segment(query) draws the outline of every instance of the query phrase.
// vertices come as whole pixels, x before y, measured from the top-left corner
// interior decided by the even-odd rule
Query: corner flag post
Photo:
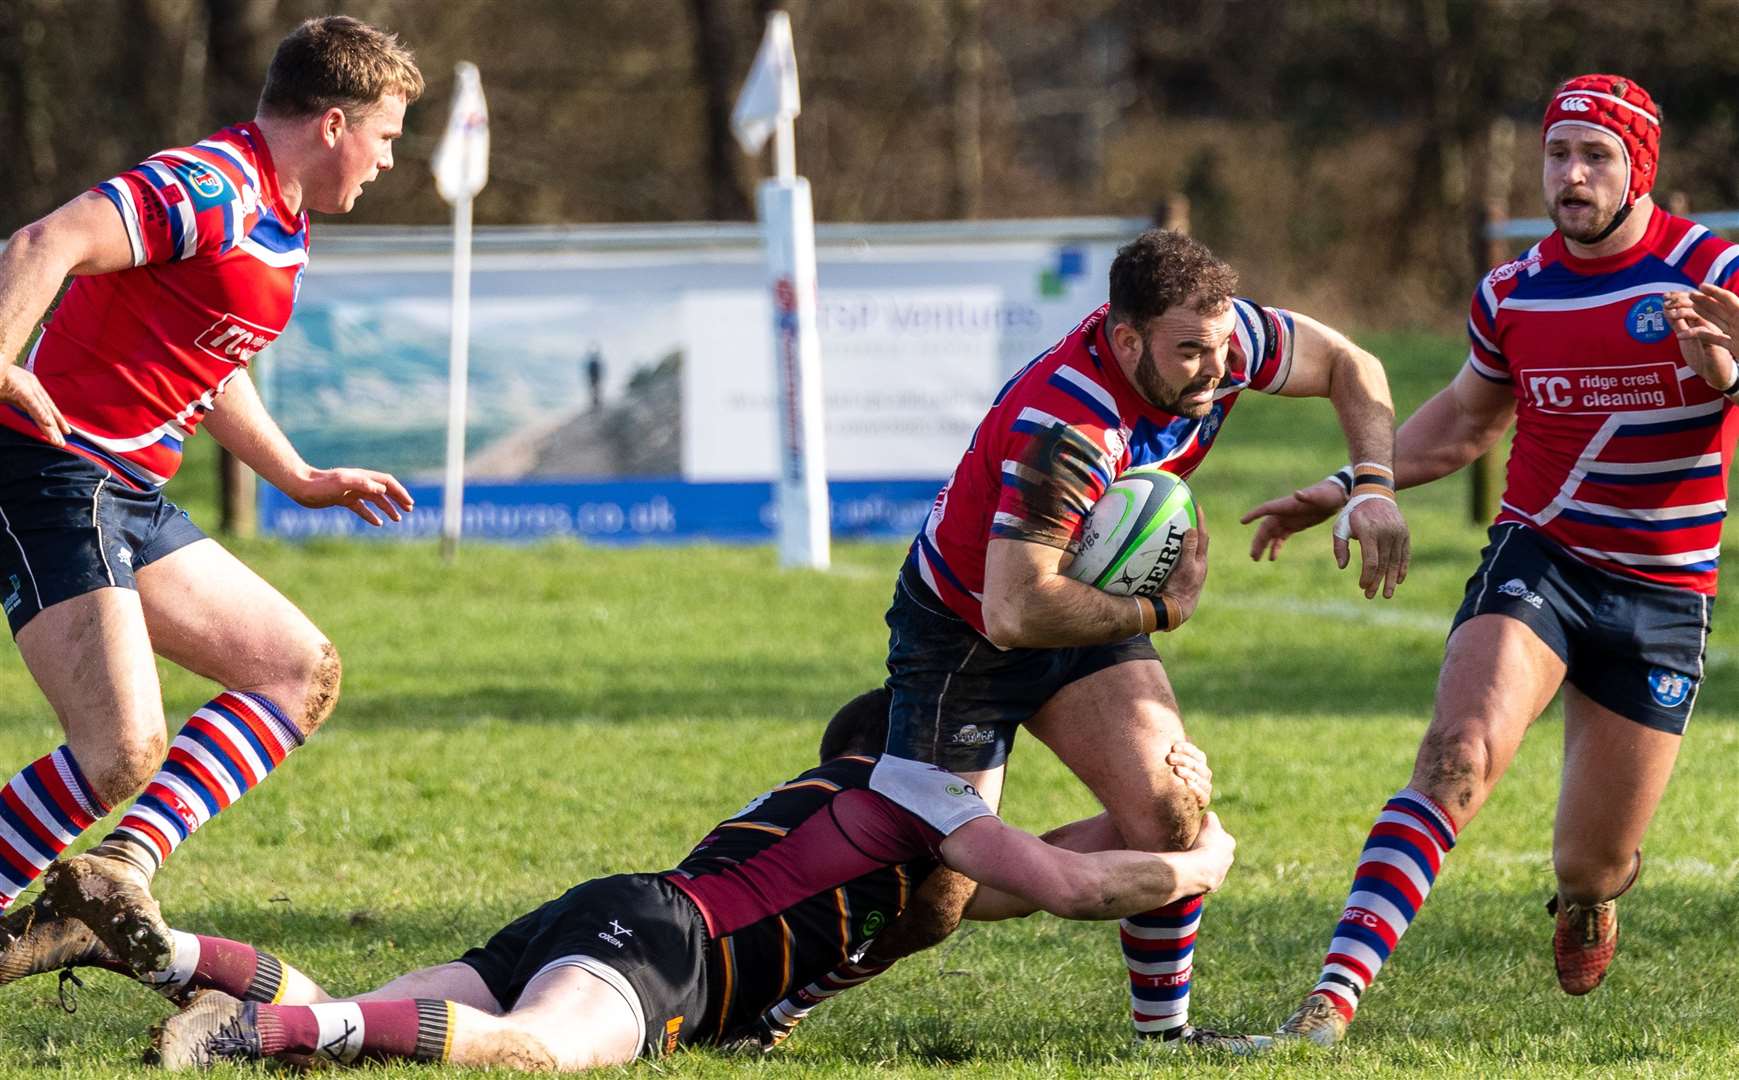
[[[462,522],[465,427],[467,410],[472,204],[486,182],[489,141],[487,110],[477,67],[467,61],[456,65],[457,89],[447,128],[431,164],[440,195],[454,206],[454,253],[449,365],[449,399],[442,523],[442,556],[449,563],[456,558]]]
[[[826,569],[830,561],[830,517],[824,455],[824,411],[816,301],[816,273],[812,199],[808,182],[795,171],[794,120],[800,111],[795,55],[788,14],[774,11],[732,116],[733,130],[746,153],[758,153],[771,135],[775,141],[775,176],[760,185],[757,202],[772,290],[774,320],[775,408],[778,426],[776,493],[780,565]]]

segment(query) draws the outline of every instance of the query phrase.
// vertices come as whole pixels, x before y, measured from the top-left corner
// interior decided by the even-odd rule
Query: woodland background
[[[470,59],[481,67],[492,116],[492,176],[475,209],[480,225],[752,219],[754,181],[770,166],[742,155],[728,134],[728,115],[771,8],[788,9],[795,29],[804,108],[798,127],[798,168],[813,181],[819,221],[887,221],[1113,214],[1158,217],[1185,195],[1192,229],[1240,268],[1251,294],[1364,326],[1433,325],[1450,330],[1487,253],[1474,237],[1488,203],[1521,217],[1539,216],[1537,116],[1557,80],[1590,70],[1628,73],[1653,91],[1667,115],[1661,186],[1700,210],[1739,206],[1735,60],[1739,58],[1739,1],[1705,0],[788,0],[0,0],[0,236],[143,156],[250,115],[273,46],[299,19],[337,9],[396,31],[417,52],[430,92],[410,113],[396,171],[375,184],[346,222],[437,225],[448,220],[425,168],[446,116],[455,60]]]

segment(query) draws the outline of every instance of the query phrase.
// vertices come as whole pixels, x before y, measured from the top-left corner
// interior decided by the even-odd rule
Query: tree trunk
[[[693,17],[696,70],[703,90],[705,117],[705,171],[707,191],[707,213],[710,220],[745,220],[753,217],[738,171],[738,149],[730,127],[730,115],[734,101],[734,79],[742,74],[735,71],[733,40],[717,0],[689,0]]]
[[[949,215],[956,219],[979,218],[982,208],[983,184],[982,139],[982,74],[984,63],[982,0],[951,0],[949,7],[950,40],[947,72],[948,94],[951,105],[950,187],[947,206]]]

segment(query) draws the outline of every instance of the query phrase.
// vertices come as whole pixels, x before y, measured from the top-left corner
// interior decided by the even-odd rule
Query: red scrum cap
[[[1646,90],[1632,80],[1617,75],[1591,74],[1572,78],[1560,87],[1549,104],[1543,121],[1542,142],[1550,138],[1554,130],[1563,126],[1594,127],[1616,137],[1624,149],[1628,176],[1626,207],[1652,189],[1657,177],[1660,131],[1659,108]]]

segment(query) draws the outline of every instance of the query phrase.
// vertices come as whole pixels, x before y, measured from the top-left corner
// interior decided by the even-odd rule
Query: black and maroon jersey
[[[948,831],[991,811],[972,787],[953,774],[932,766],[911,781],[931,789],[931,798],[955,807],[941,829],[868,787],[877,758],[853,755],[834,759],[760,795],[709,833],[667,878],[700,908],[711,940],[709,1031],[728,1031],[754,1019],[796,987],[805,986],[856,955],[903,910],[915,885],[939,863],[938,848]]]

